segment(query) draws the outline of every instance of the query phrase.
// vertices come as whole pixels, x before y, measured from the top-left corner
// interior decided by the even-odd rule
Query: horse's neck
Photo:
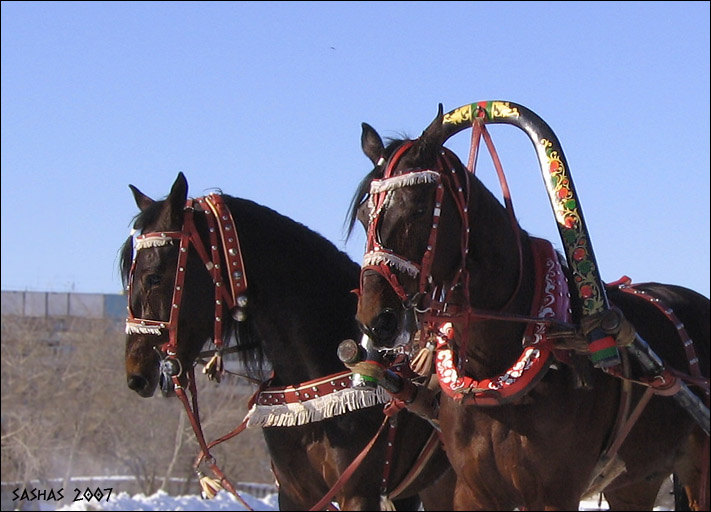
[[[346,370],[337,357],[337,346],[343,339],[356,337],[356,327],[353,321],[356,308],[340,306],[341,298],[328,289],[314,290],[304,289],[301,297],[292,296],[288,298],[276,288],[265,289],[253,311],[254,320],[265,353],[279,382],[284,385],[292,385]],[[342,296],[350,292],[347,290],[341,290]],[[277,307],[268,307],[267,303],[274,303]]]
[[[470,303],[472,307],[492,312],[502,312],[529,315],[532,301],[533,279],[533,260],[528,236],[523,230],[514,228],[508,212],[495,196],[478,181],[473,180],[469,211],[470,217],[470,237],[467,267],[470,277]],[[476,355],[480,371],[510,364],[510,358],[520,356],[521,340],[524,324],[513,322],[489,321],[475,321],[469,331],[468,352]],[[521,264],[519,254],[519,243],[523,254],[523,263]]]
[[[525,250],[527,236],[521,230],[514,226],[506,209],[482,183],[474,179],[471,186],[471,198],[469,206],[469,224],[470,228],[469,251],[467,262],[471,281],[470,288],[472,292],[470,297],[472,306],[492,310],[498,310],[507,306],[518,287],[520,270],[519,253],[519,243]],[[519,242],[519,237],[524,237]]]
[[[349,291],[357,286],[358,265],[323,252],[330,249],[319,236],[306,228],[285,218],[272,215],[243,229],[240,233],[249,289],[249,315],[261,342],[264,352],[280,382],[284,384],[295,384],[341,371],[345,369],[337,357],[337,346],[343,339],[356,336],[357,328],[355,321],[355,297]],[[286,240],[278,240],[272,235],[282,231]]]

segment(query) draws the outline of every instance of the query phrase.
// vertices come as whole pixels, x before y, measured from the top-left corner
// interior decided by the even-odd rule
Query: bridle
[[[161,357],[161,372],[171,377],[183,374],[182,365],[177,357],[178,327],[188,254],[191,246],[196,250],[213,280],[215,311],[213,340],[219,353],[223,346],[223,313],[225,306],[237,321],[246,319],[244,309],[247,304],[247,283],[237,230],[230,211],[218,193],[195,199],[188,199],[184,211],[182,231],[157,231],[140,234],[134,238],[133,259],[129,275],[128,302],[128,316],[126,320],[126,333],[158,335],[168,331],[168,341],[156,348]],[[133,284],[138,252],[143,249],[169,245],[178,243],[178,257],[169,317],[168,321],[135,317],[132,307]],[[195,212],[203,212],[208,226],[209,248],[205,244],[195,225],[194,218]]]
[[[465,172],[461,177],[453,163],[454,155],[446,148],[440,149],[434,169],[415,169],[393,176],[394,170],[403,154],[412,147],[414,141],[407,141],[398,148],[388,162],[382,178],[372,180],[368,202],[370,211],[367,232],[366,250],[361,271],[360,290],[362,294],[365,273],[373,270],[387,281],[407,309],[413,307],[420,311],[433,315],[445,312],[437,306],[446,306],[453,291],[461,288],[468,305],[468,274],[465,270],[469,239],[468,212],[469,174]],[[436,183],[432,222],[424,254],[418,263],[384,246],[380,234],[382,218],[390,203],[393,192],[401,188],[429,183]],[[431,272],[437,245],[441,211],[445,193],[450,194],[456,206],[461,222],[461,265],[447,287],[432,282]],[[396,272],[405,273],[419,281],[416,293],[408,294]]]
[[[565,296],[567,285],[556,254],[549,242],[531,238],[531,249],[537,276],[530,316],[506,311],[517,296],[523,279],[523,253],[520,231],[516,221],[502,168],[485,127],[475,122],[472,139],[473,152],[467,169],[453,165],[457,158],[446,148],[441,148],[434,169],[412,169],[394,176],[394,170],[399,160],[415,142],[408,141],[395,151],[386,166],[382,178],[371,181],[369,201],[370,212],[365,255],[361,272],[360,293],[362,297],[365,272],[374,271],[384,278],[401,300],[405,310],[414,309],[421,329],[420,344],[427,344],[421,351],[436,352],[435,367],[442,390],[454,400],[481,405],[496,405],[514,400],[529,390],[545,373],[550,364],[552,351],[546,335],[548,325],[567,326],[569,302]],[[519,272],[514,291],[499,310],[483,310],[472,307],[469,298],[469,273],[466,266],[469,249],[469,225],[468,210],[470,175],[481,135],[483,135],[495,164],[518,249]],[[433,218],[424,255],[419,262],[413,262],[383,245],[379,232],[383,213],[387,210],[393,191],[406,186],[416,186],[421,183],[436,183]],[[523,338],[524,349],[518,360],[506,371],[489,379],[478,381],[462,373],[462,357],[457,358],[455,352],[466,355],[467,335],[463,336],[455,350],[455,324],[461,324],[461,332],[468,333],[470,321],[498,320],[528,323]],[[437,244],[442,206],[445,192],[450,194],[461,222],[461,249],[459,266],[449,283],[434,283],[431,273]],[[419,275],[417,292],[408,295],[397,274],[405,273],[416,279]]]
[[[160,366],[162,391],[167,395],[171,386],[183,404],[202,451],[194,464],[204,491],[208,495],[212,495],[224,486],[249,510],[253,510],[241,497],[216,463],[209,450],[215,445],[236,435],[246,427],[246,420],[229,434],[208,445],[203,434],[198,411],[197,391],[193,368],[184,371],[177,355],[179,319],[184,288],[187,259],[191,246],[195,249],[212,278],[214,289],[215,312],[213,341],[217,348],[214,358],[214,372],[222,371],[221,352],[223,348],[223,313],[225,305],[237,321],[246,320],[244,309],[247,304],[247,283],[237,230],[230,211],[221,195],[213,194],[197,199],[188,199],[185,206],[182,231],[159,231],[143,233],[134,237],[133,258],[128,281],[128,315],[126,321],[126,334],[160,335],[168,331],[168,341],[155,348],[161,359]],[[136,317],[132,309],[133,284],[138,252],[147,248],[173,245],[178,241],[178,256],[169,317],[168,321]],[[208,229],[209,249],[195,227],[194,212],[204,213]],[[184,372],[187,376],[192,401],[191,405],[180,381]],[[209,478],[197,469],[203,461],[209,466],[216,478]]]

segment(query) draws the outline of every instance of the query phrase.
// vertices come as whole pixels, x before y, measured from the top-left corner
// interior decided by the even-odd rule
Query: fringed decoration
[[[434,371],[434,350],[435,346],[429,342],[422,348],[412,360],[410,364],[411,369],[418,374],[425,377],[429,377]]]
[[[386,194],[384,199],[380,202],[380,206],[376,209],[376,196],[370,195],[367,202],[369,213],[369,223],[373,222],[373,219],[379,215],[383,210],[388,208],[392,201],[392,194],[389,192]]]
[[[223,359],[220,353],[215,353],[209,361],[205,365],[203,369],[203,373],[207,375],[208,379],[211,381],[221,382],[221,378],[224,372],[224,366]]]
[[[422,171],[412,172],[394,177],[378,180],[371,181],[370,194],[372,195],[405,187],[419,184],[430,183],[438,181],[441,175],[438,172],[430,170],[424,170]]]
[[[335,391],[329,394],[301,402],[272,405],[259,405],[255,403],[246,416],[248,419],[247,428],[303,425],[313,422],[319,421],[346,413],[380,404],[386,404],[390,399],[389,394],[383,389],[379,387],[375,389],[360,389],[348,388]]]
[[[381,493],[380,500],[380,510],[383,511],[395,511],[397,510],[392,500],[389,499],[387,495],[382,495]]]
[[[152,237],[146,238],[142,238],[138,237],[134,239],[134,253],[141,249],[153,247],[158,247],[167,245],[171,245],[173,243],[173,239],[168,237]]]
[[[202,495],[203,499],[213,499],[217,494],[223,488],[220,482],[203,474],[202,473],[199,480],[202,490]]]
[[[365,254],[363,262],[363,267],[373,265],[377,265],[384,262],[394,267],[399,271],[406,273],[414,278],[419,274],[419,269],[414,264],[395,255],[382,251],[374,250]]]
[[[161,335],[161,327],[157,325],[146,325],[130,321],[126,321],[126,325],[125,332],[127,335],[134,334],[138,334]]]

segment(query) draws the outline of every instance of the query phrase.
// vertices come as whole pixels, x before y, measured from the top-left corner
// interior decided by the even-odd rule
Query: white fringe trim
[[[161,332],[161,327],[153,325],[145,325],[138,323],[127,321],[126,323],[125,332],[127,335],[134,334],[139,334],[160,335],[162,331]]]
[[[170,237],[152,237],[148,238],[134,238],[134,253],[141,249],[153,247],[165,246],[173,243],[173,239]]]
[[[419,184],[430,183],[438,181],[441,175],[438,172],[430,170],[425,170],[421,171],[413,172],[397,176],[378,180],[371,181],[370,194],[372,195],[405,187]]]
[[[407,274],[414,278],[419,274],[419,269],[412,263],[392,254],[385,252],[375,250],[377,251],[372,251],[365,254],[362,266],[375,265],[385,262],[398,270]]]
[[[369,196],[367,204],[368,204],[370,222],[373,222],[374,218],[381,212],[389,207],[392,202],[393,196],[392,191],[388,191],[385,196],[385,197],[377,211],[375,209],[375,195],[371,194]]]
[[[389,395],[382,387],[375,389],[367,388],[363,389],[349,388],[341,389],[327,395],[311,399],[303,402],[274,405],[262,405],[254,404],[246,416],[248,419],[247,428],[264,427],[278,427],[302,425],[326,419],[346,413],[380,404],[386,404],[390,399]]]

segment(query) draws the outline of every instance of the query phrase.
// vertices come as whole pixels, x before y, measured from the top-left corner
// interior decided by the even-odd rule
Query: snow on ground
[[[55,510],[61,511],[95,511],[99,510],[108,511],[242,511],[247,510],[237,499],[227,492],[220,492],[213,500],[206,500],[198,496],[171,496],[162,491],[149,496],[141,494],[131,496],[124,492],[112,497],[108,503],[102,503],[99,509],[96,504],[90,504],[79,502]],[[241,493],[242,497],[254,511],[278,511],[277,494],[272,494],[260,499]],[[608,510],[607,503],[603,500],[600,507],[597,499],[581,501],[579,511],[600,511]],[[672,508],[660,507],[654,507],[655,511],[673,510]]]
[[[159,491],[149,497],[142,494],[131,496],[126,492],[122,492],[97,506],[96,503],[79,502],[56,509],[60,511],[94,511],[98,510],[107,511],[242,511],[247,510],[234,496],[227,492],[220,492],[214,499],[206,500],[197,495],[171,496],[163,491]],[[260,499],[244,493],[239,494],[254,511],[278,511],[277,494],[272,494]]]

